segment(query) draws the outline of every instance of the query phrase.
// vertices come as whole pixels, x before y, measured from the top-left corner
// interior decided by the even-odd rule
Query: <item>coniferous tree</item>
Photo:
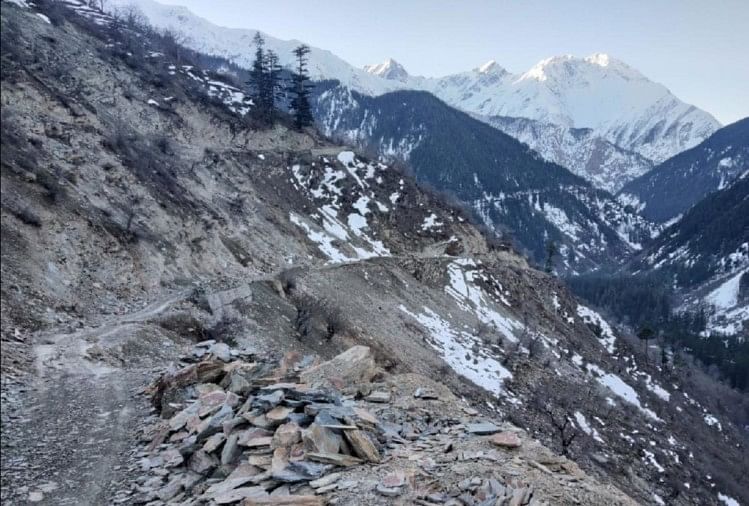
[[[263,90],[264,97],[263,100],[267,110],[268,119],[274,119],[276,108],[276,102],[280,95],[281,87],[280,79],[282,68],[279,63],[278,55],[273,50],[267,50],[265,54],[265,76]]]
[[[544,271],[548,273],[552,273],[554,265],[554,258],[557,252],[557,248],[555,242],[549,239],[546,246],[546,252],[547,254]]]
[[[266,41],[258,31],[253,38],[253,43],[255,46],[255,56],[250,73],[250,95],[253,101],[253,108],[255,116],[264,121],[270,120],[270,111],[267,92],[268,82],[266,69],[267,59],[264,46]]]
[[[307,68],[307,56],[310,51],[309,47],[303,44],[295,48],[293,52],[297,59],[297,67],[292,77],[291,87],[289,91],[292,97],[291,102],[291,108],[294,114],[295,126],[300,130],[304,127],[312,124],[313,120],[309,99],[310,93],[309,78]]]
[[[655,332],[647,323],[638,331],[637,337],[642,340],[644,344],[644,348],[646,359],[647,361],[648,353],[648,341],[652,339],[656,336]]]

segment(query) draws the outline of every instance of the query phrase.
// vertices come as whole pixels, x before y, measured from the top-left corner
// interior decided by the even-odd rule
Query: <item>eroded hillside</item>
[[[625,503],[716,504],[720,494],[745,500],[741,472],[746,456],[738,432],[709,396],[687,392],[678,375],[641,355],[594,311],[579,304],[557,280],[535,270],[507,246],[487,240],[460,211],[420,189],[402,172],[330,143],[313,131],[295,132],[282,124],[261,128],[246,113],[250,106],[240,91],[216,76],[205,75],[184,53],[97,14],[98,23],[41,2],[43,13],[2,3],[2,253],[3,499],[15,503],[40,498],[50,503],[107,503],[113,498],[171,501],[156,494],[170,483],[144,474],[136,461],[166,449],[158,445],[137,447],[137,434],[149,420],[147,402],[135,393],[202,340],[213,339],[250,356],[279,358],[291,351],[329,359],[355,345],[369,346],[380,372],[368,390],[389,389],[394,410],[417,411],[422,420],[468,417],[464,422],[511,422],[523,436],[523,452],[501,454],[514,465],[499,472],[491,459],[470,459],[471,495],[495,476],[521,490],[539,484],[517,503],[582,504]],[[188,498],[191,488],[230,475],[243,453],[210,468],[179,490]],[[386,447],[387,462],[344,472],[384,476],[391,462],[423,460]],[[410,389],[446,387],[435,406],[414,401]],[[487,441],[471,439],[460,453],[489,451]],[[352,492],[328,489],[321,500],[350,500]],[[394,496],[362,490],[373,504],[395,502]],[[155,496],[118,493],[148,485]],[[561,455],[552,466],[541,463],[550,450]],[[264,483],[269,493],[284,486],[272,479]],[[302,483],[281,492],[309,492]],[[571,459],[585,471],[570,473]],[[183,409],[188,398],[173,401]]]

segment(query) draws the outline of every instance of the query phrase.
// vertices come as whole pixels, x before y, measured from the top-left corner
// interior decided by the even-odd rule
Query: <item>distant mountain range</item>
[[[648,79],[630,66],[605,54],[595,54],[585,58],[563,55],[543,60],[524,73],[514,74],[492,61],[472,70],[439,78],[412,76],[393,59],[363,68],[354,67],[329,51],[312,47],[310,54],[310,74],[314,80],[336,80],[348,88],[364,95],[377,96],[393,91],[406,89],[428,91],[452,106],[474,115],[526,143],[547,159],[563,165],[600,187],[612,191],[618,191],[623,184],[647,171],[650,167],[700,143],[720,127],[720,123],[708,113],[681,101],[665,87]],[[170,28],[184,35],[186,46],[205,53],[224,57],[247,68],[253,57],[252,39],[256,30],[223,28],[196,16],[183,7],[161,5],[151,0],[116,0],[111,7],[132,3],[143,11],[150,23],[159,28]],[[291,50],[301,42],[281,40],[265,34],[267,45],[279,53],[281,65],[291,66],[293,61]],[[533,127],[510,120],[498,121],[496,117],[531,120],[542,125]],[[559,141],[548,136],[550,127]],[[580,129],[587,133],[580,139]]]

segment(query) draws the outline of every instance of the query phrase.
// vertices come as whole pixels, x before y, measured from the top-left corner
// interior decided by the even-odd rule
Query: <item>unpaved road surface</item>
[[[2,421],[2,504],[23,504],[100,505],[112,503],[112,497],[117,491],[129,488],[135,471],[132,455],[136,444],[138,424],[149,414],[150,408],[146,398],[138,394],[155,373],[154,365],[142,360],[132,364],[105,364],[91,356],[91,349],[107,349],[147,329],[147,320],[163,312],[186,296],[183,291],[160,299],[139,310],[72,333],[60,334],[49,332],[35,337],[36,371],[21,384],[6,382],[3,386]]]

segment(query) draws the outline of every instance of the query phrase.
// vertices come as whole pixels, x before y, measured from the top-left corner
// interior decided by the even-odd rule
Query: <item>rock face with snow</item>
[[[412,76],[393,59],[361,69],[352,66],[329,51],[312,47],[310,55],[310,74],[314,80],[336,80],[350,89],[373,97],[396,90],[408,89],[428,91],[452,106],[483,118],[501,117],[524,118],[555,126],[566,139],[550,147],[546,133],[525,128],[520,131],[507,128],[507,134],[516,135],[550,160],[565,166],[604,189],[615,190],[623,183],[643,173],[651,162],[659,163],[680,152],[697,145],[721,126],[711,115],[679,100],[665,87],[648,79],[630,66],[605,54],[595,54],[583,59],[567,55],[545,59],[524,73],[512,74],[493,60],[472,70],[439,78]],[[214,25],[194,15],[184,8],[162,5],[150,0],[117,0],[113,5],[136,4],[156,27],[174,29],[185,36],[185,45],[205,53],[224,57],[248,68],[254,55],[251,46],[255,30],[228,29]],[[280,55],[280,64],[289,67],[293,65],[292,49],[300,42],[282,40],[266,35],[266,44]],[[577,129],[590,129],[591,141],[584,143],[582,156],[578,142],[569,142],[569,137],[575,137]],[[625,159],[634,162],[630,167],[625,167]]]
[[[477,116],[482,120],[524,143],[528,145],[546,159],[565,167],[577,175],[587,180],[597,187],[615,194],[627,182],[648,172],[654,165],[652,161],[633,151],[629,151],[598,135],[591,128],[571,128],[524,118],[516,118],[499,116],[485,117]]]
[[[628,183],[620,192],[620,199],[633,204],[639,208],[643,216],[658,222],[664,222],[675,218],[712,192],[725,188],[738,178],[749,172],[749,117],[722,128],[697,146],[673,157],[658,166],[648,173]]]
[[[369,73],[385,79],[406,82],[410,77],[404,67],[391,58],[381,64],[369,65],[365,66],[364,70]]]

